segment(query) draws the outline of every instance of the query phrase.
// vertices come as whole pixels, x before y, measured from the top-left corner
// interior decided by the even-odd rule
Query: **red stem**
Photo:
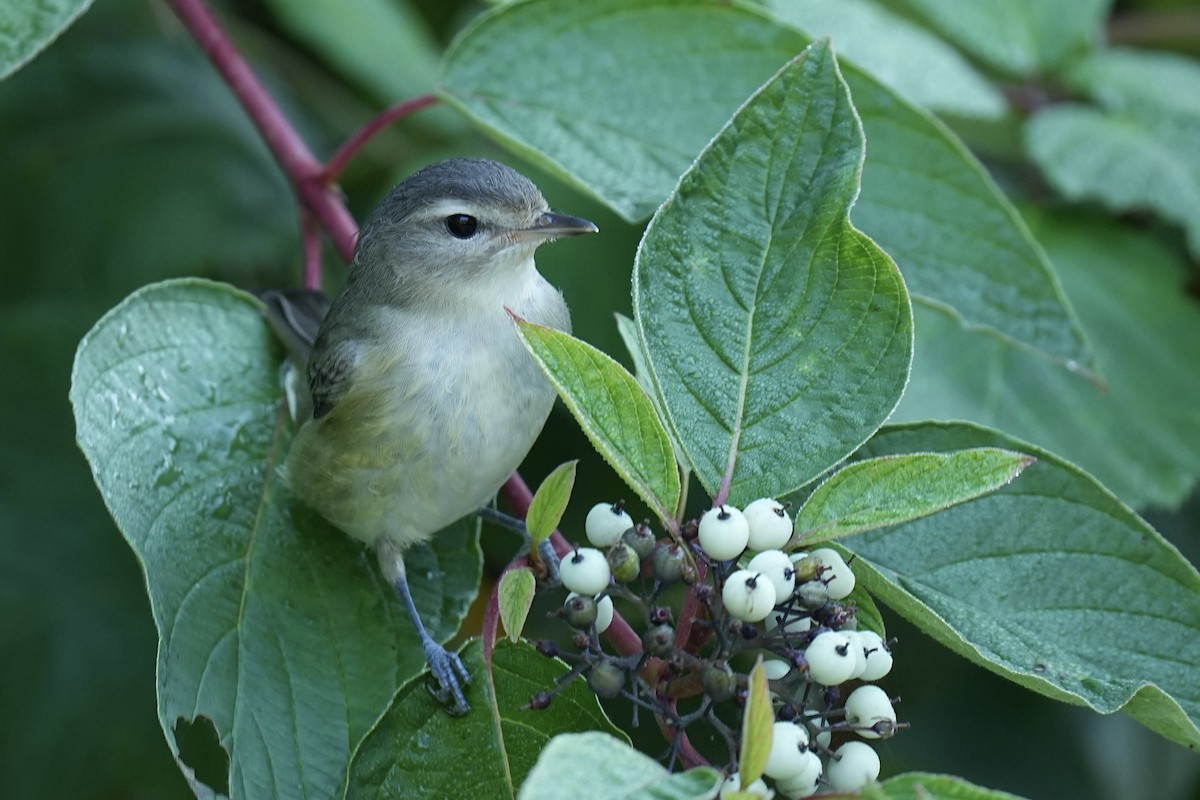
[[[341,256],[348,264],[352,259],[358,226],[332,187],[325,182],[323,169],[256,76],[249,65],[202,0],[166,0],[229,86],[263,137],[270,150],[293,185],[302,204],[324,227]]]
[[[311,213],[306,208],[301,208],[301,230],[304,259],[304,288],[311,290],[320,290],[322,285],[320,231],[316,221]]]
[[[429,94],[395,104],[369,121],[344,143],[327,162],[324,169],[324,177],[326,181],[333,182],[340,176],[349,162],[368,141],[388,125],[423,108],[436,104],[439,100],[435,95]]]

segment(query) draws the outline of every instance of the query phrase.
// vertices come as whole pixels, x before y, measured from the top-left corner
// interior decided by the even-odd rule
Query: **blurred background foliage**
[[[298,214],[286,182],[232,96],[165,6],[153,0],[104,0],[93,7],[39,58],[0,84],[0,256],[5,282],[0,298],[0,546],[0,797],[181,798],[191,795],[164,742],[155,714],[155,633],[138,564],[104,509],[75,439],[66,389],[77,342],[102,313],[143,283],[181,275],[207,276],[250,288],[299,284]],[[977,783],[1035,798],[1133,798],[1200,798],[1199,759],[1120,715],[1104,718],[1035,696],[957,658],[886,612],[890,632],[902,641],[896,679],[912,729],[884,746],[885,772],[914,769],[962,774]],[[386,106],[432,89],[439,52],[483,4],[432,0],[313,1],[248,0],[216,4],[222,20],[319,158]],[[353,163],[341,182],[352,211],[360,220],[391,184],[424,163],[453,154],[501,157],[530,174],[555,207],[595,220],[604,236],[549,248],[538,255],[543,271],[571,302],[578,335],[621,359],[625,355],[612,321],[613,312],[629,313],[629,272],[640,231],[596,203],[499,150],[448,109],[434,107],[383,132]],[[1197,5],[1187,0],[1131,0],[1119,4],[1109,31],[1130,43],[1200,52]],[[523,472],[534,485],[559,462],[583,456],[577,486],[586,498],[619,497],[624,491],[560,407]],[[1178,510],[1143,509],[1145,515],[1195,563],[1200,560],[1200,502],[1194,492]],[[982,153],[1006,188],[1027,167],[1006,161],[1010,142],[962,122],[957,130]],[[501,533],[491,537],[492,564],[502,565],[514,542]],[[577,531],[590,499],[570,509],[563,529]],[[344,268],[329,253],[328,281],[336,287]],[[317,37],[335,17],[345,38]],[[200,731],[194,746],[216,750]],[[629,712],[617,708],[614,721],[626,726]]]

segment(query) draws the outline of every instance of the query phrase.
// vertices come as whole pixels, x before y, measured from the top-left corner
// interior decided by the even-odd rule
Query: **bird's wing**
[[[364,349],[358,341],[348,338],[328,347],[318,340],[308,364],[308,375],[312,401],[312,419],[320,419],[330,412],[351,387]]]
[[[302,368],[307,364],[316,341],[319,328],[331,305],[331,299],[322,292],[313,290],[272,290],[261,291],[258,295],[266,306],[264,316],[278,337],[283,341],[295,363]]]

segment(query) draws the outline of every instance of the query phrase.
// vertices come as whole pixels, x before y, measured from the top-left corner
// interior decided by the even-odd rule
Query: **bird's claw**
[[[426,659],[431,673],[431,679],[427,685],[429,691],[450,716],[461,716],[469,712],[469,705],[466,700],[463,687],[470,684],[470,675],[457,653],[452,652],[439,645],[433,644],[425,648]]]

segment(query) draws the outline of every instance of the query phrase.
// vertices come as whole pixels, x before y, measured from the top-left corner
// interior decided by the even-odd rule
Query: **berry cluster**
[[[898,727],[892,698],[874,683],[892,669],[891,645],[874,631],[858,629],[857,608],[849,599],[856,577],[840,554],[831,548],[793,553],[793,523],[784,505],[764,497],[740,509],[722,504],[684,525],[671,539],[659,540],[646,523],[636,524],[620,504],[599,503],[587,515],[584,531],[592,547],[579,547],[561,560],[561,580],[570,593],[560,615],[575,631],[576,652],[566,653],[549,641],[538,644],[541,650],[573,664],[559,685],[581,674],[600,698],[624,697],[633,703],[635,725],[639,708],[651,711],[675,734],[666,759],[673,765],[693,724],[706,723],[725,739],[730,773],[722,793],[740,789],[736,761],[740,748],[740,713],[746,698],[749,675],[736,671],[730,662],[750,668],[756,656],[763,657],[775,714],[770,753],[764,772],[780,795],[789,798],[807,797],[825,787],[852,792],[878,778],[880,758],[866,741],[891,736]],[[627,604],[646,621],[639,651],[617,656],[604,651],[598,638],[613,621],[613,598]],[[664,589],[679,582],[687,585],[677,625],[675,610],[662,602]],[[762,780],[742,789],[769,797],[773,793]],[[546,707],[555,692],[535,695],[530,706]]]

